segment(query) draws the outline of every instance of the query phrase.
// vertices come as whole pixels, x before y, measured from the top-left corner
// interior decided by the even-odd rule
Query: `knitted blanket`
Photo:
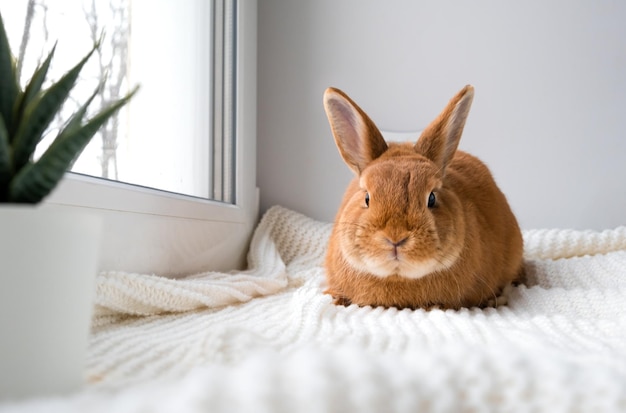
[[[331,226],[277,206],[266,212],[253,237],[249,253],[249,271],[229,273],[203,273],[180,279],[168,279],[150,275],[108,272],[98,275],[96,306],[87,367],[88,385],[79,394],[0,407],[0,411],[35,412],[237,412],[324,412],[328,411],[393,412],[570,411],[589,412],[626,411],[626,227],[600,232],[561,230],[524,231],[527,283],[505,290],[509,304],[497,308],[450,310],[404,310],[334,305],[324,291],[323,258]]]

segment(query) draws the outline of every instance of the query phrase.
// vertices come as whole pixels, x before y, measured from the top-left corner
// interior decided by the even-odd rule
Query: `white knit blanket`
[[[100,274],[97,281],[97,304],[87,366],[89,385],[78,394],[1,406],[0,411],[33,412],[328,412],[421,412],[544,411],[593,412],[626,411],[626,226],[602,232],[544,230],[524,231],[528,284],[507,289],[508,305],[496,308],[451,310],[405,310],[335,306],[324,293],[323,257],[331,227],[279,206],[268,211],[256,230],[249,253],[249,271],[228,274],[206,273],[175,280],[149,275],[109,272]]]

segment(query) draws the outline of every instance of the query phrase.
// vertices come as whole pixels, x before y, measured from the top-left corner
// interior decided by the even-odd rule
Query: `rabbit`
[[[344,161],[356,175],[347,188],[334,222],[324,263],[327,286],[325,293],[330,294],[338,305],[377,306],[416,309],[455,309],[491,306],[505,287],[521,279],[523,272],[523,240],[518,223],[505,197],[496,184],[487,166],[476,157],[457,149],[474,95],[474,87],[468,84],[452,98],[440,114],[424,129],[416,143],[387,143],[373,122],[358,105],[339,89],[329,87],[324,94],[324,106],[337,148]]]

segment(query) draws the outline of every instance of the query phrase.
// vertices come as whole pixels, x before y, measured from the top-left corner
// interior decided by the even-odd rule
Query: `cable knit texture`
[[[281,207],[273,207],[262,219],[251,242],[248,271],[228,274],[204,273],[181,279],[167,279],[151,275],[105,272],[98,276],[96,309],[87,367],[89,384],[82,392],[64,397],[0,406],[0,411],[51,412],[198,412],[202,411],[299,412],[462,412],[503,411],[599,412],[626,411],[626,227],[600,232],[561,230],[524,231],[527,283],[506,290],[508,305],[496,308],[451,310],[404,310],[334,305],[324,293],[323,259],[331,227]]]

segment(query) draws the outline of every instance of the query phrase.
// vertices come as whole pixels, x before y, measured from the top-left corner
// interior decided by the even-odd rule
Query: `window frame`
[[[165,276],[179,276],[207,270],[219,271],[245,268],[245,256],[250,237],[258,218],[259,198],[256,186],[256,68],[257,0],[237,1],[236,12],[236,32],[235,153],[235,204],[224,203],[68,172],[58,187],[44,202],[43,208],[83,211],[102,217],[104,230],[99,270],[116,270],[159,274]]]

